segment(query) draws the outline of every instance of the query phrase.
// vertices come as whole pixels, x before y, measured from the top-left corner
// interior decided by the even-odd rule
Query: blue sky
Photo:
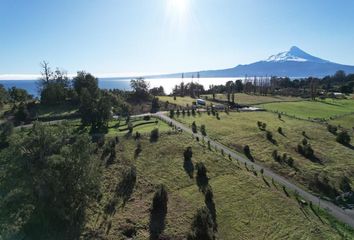
[[[295,45],[316,56],[336,62],[354,65],[354,1],[350,0],[296,0],[147,0],[4,0],[0,0],[0,74],[37,74],[40,70],[39,63],[43,60],[49,61],[52,67],[59,67],[71,72],[85,70],[96,74],[113,73],[144,73],[177,72],[231,67],[264,59],[273,54],[286,50]]]

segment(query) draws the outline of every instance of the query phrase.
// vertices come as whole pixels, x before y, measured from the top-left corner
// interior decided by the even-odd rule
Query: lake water
[[[0,84],[4,85],[5,88],[9,88],[14,87],[26,89],[29,93],[35,96],[38,96],[38,86],[37,84],[38,80],[0,80]],[[102,89],[113,89],[130,90],[130,79],[112,78],[100,78],[99,81],[99,87]],[[163,86],[166,93],[171,93],[173,88],[176,84],[180,84],[182,80],[181,78],[156,78],[154,79],[145,79],[150,83],[150,87],[156,87]],[[203,85],[205,89],[208,89],[210,85],[214,85],[225,84],[226,82],[232,80],[241,79],[243,78],[201,78],[199,79],[194,79],[193,81]],[[193,80],[189,78],[185,78],[183,81],[187,83]]]

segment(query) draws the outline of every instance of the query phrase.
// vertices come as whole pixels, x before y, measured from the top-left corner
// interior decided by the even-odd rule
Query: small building
[[[205,100],[201,99],[197,99],[196,101],[197,105],[201,105],[205,106],[206,104]]]

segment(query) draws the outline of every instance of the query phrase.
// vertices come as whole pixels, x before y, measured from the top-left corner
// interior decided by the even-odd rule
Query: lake
[[[4,85],[5,88],[9,88],[14,87],[26,89],[29,93],[34,96],[38,96],[38,88],[37,84],[38,80],[0,80],[0,84]],[[102,89],[113,89],[130,90],[130,79],[114,78],[100,78],[99,81],[99,87]],[[181,78],[156,78],[152,79],[144,79],[150,83],[150,88],[155,87],[163,86],[166,93],[171,93],[173,89],[176,84],[180,84],[182,80]],[[205,89],[208,89],[210,85],[214,85],[225,84],[226,82],[232,80],[241,79],[243,78],[200,78],[199,80],[195,78],[193,81],[195,82],[203,85]],[[183,81],[186,83],[190,82],[193,80],[190,78],[185,78]]]

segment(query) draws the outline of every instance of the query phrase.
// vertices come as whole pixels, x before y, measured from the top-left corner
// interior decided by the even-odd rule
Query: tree
[[[147,82],[142,78],[139,78],[131,80],[130,84],[132,89],[133,89],[133,100],[138,101],[147,100],[149,96],[149,83]]]
[[[75,239],[83,221],[86,207],[98,194],[99,190],[98,185],[100,173],[99,161],[93,155],[93,148],[89,135],[74,135],[69,131],[67,126],[61,125],[55,128],[36,123],[26,135],[20,133],[13,136],[10,142],[10,146],[2,153],[1,158],[2,163],[8,164],[9,170],[2,178],[2,196],[11,202],[12,215],[10,222],[27,221],[27,226],[38,230],[33,232],[41,233],[41,237],[28,237],[30,238],[49,239],[54,233],[63,235],[57,239]],[[13,181],[14,176],[18,176],[17,180]],[[23,201],[16,201],[22,197]],[[2,210],[4,206],[0,206]],[[0,216],[2,218],[7,216]]]
[[[49,66],[49,62],[43,61],[41,64],[42,68],[41,77],[38,83],[39,87],[39,90],[41,98],[41,103],[50,105],[57,104],[61,103],[65,101],[69,94],[70,86],[70,82],[66,72],[58,69],[58,68],[53,72]]]
[[[78,73],[77,71],[77,76],[73,78],[73,86],[79,97],[81,98],[82,90],[85,89],[87,90],[91,98],[94,99],[98,98],[99,96],[98,79],[89,73],[87,73],[83,71],[79,71]]]
[[[25,102],[33,98],[32,97],[32,96],[28,94],[28,92],[24,89],[19,88],[15,87],[13,87],[8,90],[8,94],[11,101],[15,103],[18,102]]]
[[[0,149],[8,146],[8,142],[9,138],[13,132],[13,128],[14,128],[13,124],[10,122],[6,121],[6,122],[0,125]]]
[[[8,101],[9,99],[9,95],[8,93],[2,84],[0,84],[0,107],[2,107],[4,103]]]
[[[164,89],[161,85],[160,87],[156,87],[149,90],[149,93],[154,96],[164,96],[166,95],[164,91]]]
[[[345,145],[349,145],[351,140],[351,139],[347,131],[343,131],[341,132],[337,135],[336,142],[337,140],[337,142],[342,144]]]
[[[194,120],[191,126],[192,126],[192,131],[193,133],[197,133],[197,127],[195,122]]]
[[[209,211],[206,207],[197,210],[197,212],[195,216],[194,217],[192,224],[191,231],[188,235],[187,239],[190,240],[202,240],[200,239],[207,240],[214,240],[215,236],[213,228],[213,221]]]
[[[154,97],[152,101],[151,107],[151,111],[149,112],[154,113],[155,113],[159,111],[160,106],[159,105],[159,99],[156,97]]]
[[[242,92],[243,90],[243,85],[242,80],[236,80],[235,84],[235,88],[237,92]]]

